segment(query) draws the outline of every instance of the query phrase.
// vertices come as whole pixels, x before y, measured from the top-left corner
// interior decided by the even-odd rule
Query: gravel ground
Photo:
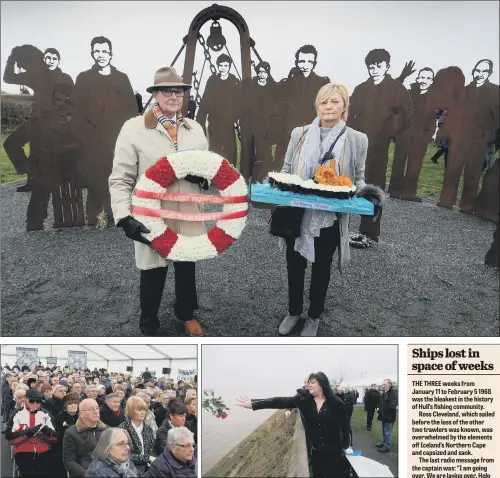
[[[351,260],[343,276],[334,268],[325,311],[317,334],[323,336],[496,336],[499,332],[499,283],[497,270],[484,265],[484,257],[491,244],[494,225],[483,220],[440,208],[429,202],[417,203],[390,200],[384,211],[381,242],[366,250],[351,249]],[[29,193],[15,193],[16,183],[1,186],[2,322],[1,334],[5,336],[31,336],[36,329],[36,336],[138,336],[139,299],[138,294],[139,273],[135,266],[132,242],[115,226],[101,232],[92,228],[52,229],[51,204],[45,231],[25,232],[25,219]],[[200,262],[196,269],[200,308],[196,313],[208,336],[276,336],[278,327],[287,310],[287,289],[285,256],[278,250],[277,239],[267,233],[269,210],[252,209],[243,236],[219,258]],[[162,324],[161,335],[178,336],[172,318],[173,292],[173,273],[169,272],[160,314]],[[355,231],[359,223],[359,216],[353,216],[350,227]],[[300,323],[293,334],[299,335]]]

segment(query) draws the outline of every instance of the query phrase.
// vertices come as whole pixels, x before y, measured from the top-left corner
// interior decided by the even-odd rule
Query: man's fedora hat
[[[174,67],[169,66],[167,67],[163,67],[157,70],[154,77],[154,85],[147,88],[146,91],[151,94],[155,89],[170,87],[175,87],[182,88],[186,90],[191,89],[192,85],[187,84],[183,82],[181,78],[176,71]]]

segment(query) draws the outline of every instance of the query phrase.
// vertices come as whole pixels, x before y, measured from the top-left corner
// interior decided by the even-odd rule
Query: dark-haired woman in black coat
[[[267,409],[284,409],[297,408],[301,416],[305,429],[308,452],[312,469],[312,475],[316,478],[330,477],[341,478],[348,478],[350,466],[343,450],[349,448],[351,431],[349,424],[345,405],[341,400],[334,396],[327,377],[322,371],[310,375],[308,381],[308,390],[298,389],[296,395],[292,397],[279,397],[264,399],[251,399],[247,397],[238,397],[237,405],[254,410]]]

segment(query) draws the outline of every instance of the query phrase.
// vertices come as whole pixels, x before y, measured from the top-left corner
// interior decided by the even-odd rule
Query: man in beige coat
[[[131,216],[131,195],[134,187],[140,176],[159,159],[177,151],[190,149],[207,150],[208,144],[200,124],[190,119],[183,118],[180,114],[184,93],[192,87],[184,83],[173,67],[159,68],[155,75],[154,85],[146,89],[156,97],[154,107],[142,116],[135,117],[125,122],[117,139],[112,172],[109,181],[111,204],[116,225],[123,228],[127,237],[135,241],[136,267],[141,270],[140,287],[141,316],[139,326],[142,333],[146,335],[154,335],[160,327],[158,313],[167,273],[168,261],[157,253],[149,246],[150,241],[142,235],[150,232],[144,225]],[[195,262],[174,262],[176,299],[174,309],[177,321],[184,323],[185,332],[192,337],[204,335],[200,325],[193,317],[194,311],[198,306],[195,279]],[[204,223],[171,220],[164,221],[175,233],[190,237],[205,234]],[[186,193],[200,193],[200,184],[206,184],[205,179],[192,176],[173,183],[167,188],[167,192]],[[198,204],[161,201],[162,208],[184,212],[200,212]],[[172,137],[162,123],[167,120],[176,125],[177,131],[176,137]]]

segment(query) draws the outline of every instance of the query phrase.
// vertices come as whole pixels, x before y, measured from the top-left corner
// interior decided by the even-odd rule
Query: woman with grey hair
[[[139,476],[136,468],[130,459],[130,452],[131,442],[129,434],[126,431],[119,428],[107,428],[101,435],[92,455],[93,460],[87,470],[85,476],[95,478],[134,478]]]
[[[197,460],[195,453],[194,434],[185,427],[174,427],[169,430],[167,438],[167,445],[162,453],[152,464],[148,472],[144,476],[150,478],[196,478]]]

